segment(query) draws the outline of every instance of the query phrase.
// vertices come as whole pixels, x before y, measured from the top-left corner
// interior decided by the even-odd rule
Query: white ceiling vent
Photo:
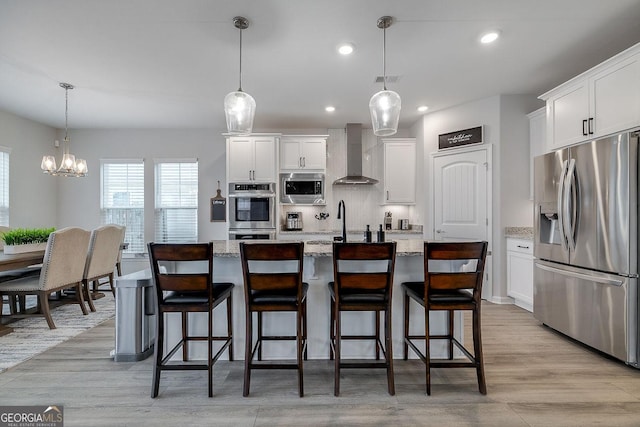
[[[387,75],[386,78],[386,82],[389,83],[396,83],[400,80],[400,76],[395,75]],[[377,76],[375,79],[375,83],[383,83],[384,79],[384,77],[382,76]]]

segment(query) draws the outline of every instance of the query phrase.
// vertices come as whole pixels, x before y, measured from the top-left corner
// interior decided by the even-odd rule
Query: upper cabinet
[[[391,138],[382,140],[384,148],[384,198],[383,203],[388,204],[415,204],[416,176],[416,149],[415,138]]]
[[[640,125],[640,43],[556,88],[540,96],[546,103],[547,152],[583,141],[607,135]]]
[[[276,159],[276,136],[267,135],[263,136],[257,135],[251,135],[249,136],[239,136],[227,137],[227,182],[275,182],[277,174]]]
[[[324,172],[326,168],[326,145],[327,135],[319,136],[282,136],[280,142],[280,170],[285,171],[311,171],[315,172],[320,171]]]

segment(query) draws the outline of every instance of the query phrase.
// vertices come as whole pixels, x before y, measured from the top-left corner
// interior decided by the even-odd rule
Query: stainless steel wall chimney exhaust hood
[[[362,124],[358,123],[349,123],[346,125],[347,143],[347,175],[334,181],[333,185],[371,185],[376,184],[380,181],[362,175]]]

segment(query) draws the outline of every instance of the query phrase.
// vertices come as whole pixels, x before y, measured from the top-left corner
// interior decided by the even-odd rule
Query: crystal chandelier
[[[395,91],[387,90],[386,83],[386,29],[392,24],[393,18],[389,16],[383,16],[377,20],[377,27],[383,30],[383,90],[378,92],[372,96],[369,103],[369,107],[372,121],[373,131],[376,136],[390,136],[397,132],[399,118],[401,107],[401,100],[399,95]]]
[[[59,168],[57,168],[56,163],[55,156],[49,155],[42,156],[41,168],[43,172],[55,176],[60,176],[83,177],[87,175],[88,171],[86,160],[82,159],[76,159],[74,155],[69,153],[68,120],[68,91],[75,88],[73,85],[66,83],[60,83],[60,86],[65,89],[65,134],[63,144],[63,157]]]
[[[242,91],[242,30],[248,28],[249,24],[246,18],[238,16],[233,18],[234,26],[240,30],[240,46],[239,89],[226,95],[224,102],[224,107],[228,133],[235,135],[246,135],[252,133],[253,121],[255,113],[256,103],[253,97],[247,93]]]

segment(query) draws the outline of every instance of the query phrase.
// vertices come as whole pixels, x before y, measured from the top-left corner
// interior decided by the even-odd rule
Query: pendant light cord
[[[240,33],[240,36],[239,41],[240,39],[239,60],[239,92],[242,92],[242,28],[239,29]]]
[[[69,87],[65,85],[65,135],[63,143],[64,145],[63,150],[64,154],[68,154],[69,152],[68,141],[69,143],[68,132],[68,93]]]
[[[386,92],[387,89],[386,84],[386,24],[383,28],[383,88]]]

